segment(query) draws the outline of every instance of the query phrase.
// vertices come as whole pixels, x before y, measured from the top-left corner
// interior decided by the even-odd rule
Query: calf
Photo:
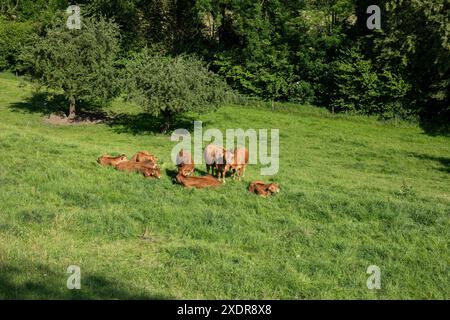
[[[131,159],[131,161],[138,162],[151,161],[155,163],[157,162],[157,157],[156,157],[148,152],[146,151],[138,151]]]
[[[247,148],[243,147],[239,148],[236,148],[233,153],[233,160],[230,166],[230,170],[233,171],[233,179],[237,176],[239,180],[245,175],[245,170],[249,160],[249,153]]]
[[[279,192],[279,188],[278,184],[273,183],[269,184],[265,184],[264,182],[260,181],[255,181],[251,182],[248,188],[248,191],[254,193],[258,194],[259,196],[266,197],[274,193],[278,193]]]
[[[139,166],[137,162],[133,161],[124,161],[126,162],[121,162],[116,165],[115,164],[115,169],[126,172],[138,172],[139,170]]]
[[[161,177],[160,169],[158,168],[146,168],[141,171],[144,176],[144,177],[149,178],[155,178],[160,179]]]
[[[190,153],[182,149],[177,155],[176,162],[179,174],[181,173],[185,176],[191,175],[194,171],[194,162]]]
[[[100,156],[97,160],[98,163],[104,166],[115,166],[120,163],[127,161],[128,161],[127,157],[123,154],[119,156],[110,156],[108,155]]]
[[[217,187],[221,185],[220,181],[217,179],[209,175],[208,176],[196,177],[191,177],[185,176],[179,173],[176,177],[177,182],[185,187],[190,188],[194,187],[195,188],[202,188]]]

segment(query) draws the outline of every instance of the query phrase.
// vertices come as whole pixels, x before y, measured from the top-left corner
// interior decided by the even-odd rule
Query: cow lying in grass
[[[161,174],[156,162],[157,158],[153,155],[145,151],[142,151],[135,154],[130,161],[129,161],[125,155],[115,157],[111,156],[103,156],[99,157],[97,161],[102,165],[107,166],[112,166],[116,169],[120,171],[129,172],[137,172],[142,174],[148,178],[160,178]]]
[[[279,188],[278,184],[273,183],[267,184],[261,181],[255,181],[251,182],[248,188],[248,191],[254,193],[258,194],[259,196],[266,197],[274,193],[278,193],[279,192]]]
[[[160,170],[154,162],[150,161],[137,162],[135,161],[126,161],[124,162],[118,163],[115,167],[117,170],[127,172],[136,172],[141,173],[146,177],[154,177],[159,179],[161,175],[160,174]]]
[[[141,162],[150,161],[154,163],[158,162],[157,161],[157,157],[151,154],[147,151],[138,151],[131,159],[131,161],[136,162]]]
[[[185,176],[181,173],[179,173],[176,177],[176,181],[180,184],[187,188],[192,188],[192,187],[200,189],[200,188],[204,188],[217,187],[221,185],[221,182],[217,179],[210,175],[198,177],[195,177]]]
[[[97,160],[98,163],[104,166],[113,166],[113,167],[122,162],[128,161],[127,156],[123,154],[119,156],[110,156],[108,155],[100,156]]]
[[[184,176],[188,176],[191,175],[194,171],[194,162],[190,153],[182,149],[177,155],[176,162],[178,173],[179,175],[180,173]]]

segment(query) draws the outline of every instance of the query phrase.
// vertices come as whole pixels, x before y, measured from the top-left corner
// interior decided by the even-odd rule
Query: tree
[[[144,49],[140,52],[135,54],[125,63],[125,71],[124,80],[128,98],[134,101],[154,115],[164,117],[162,132],[168,132],[174,117],[189,111],[196,112],[202,112],[213,110],[231,98],[231,93],[226,85],[219,77],[208,70],[201,61],[193,57],[183,55],[175,57],[164,56],[158,53],[152,52],[148,49]]]
[[[62,92],[69,102],[69,117],[74,118],[76,111],[76,102],[81,101],[93,103],[105,103],[115,96],[118,90],[117,71],[115,67],[115,63],[119,49],[119,39],[118,26],[101,18],[83,18],[81,30],[71,29],[66,28],[66,19],[58,18],[43,37],[38,37],[31,47],[24,51],[22,58],[29,67],[30,77],[42,86]]]

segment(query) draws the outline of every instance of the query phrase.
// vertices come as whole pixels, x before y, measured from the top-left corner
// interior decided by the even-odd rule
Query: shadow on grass
[[[441,166],[438,170],[443,172],[450,173],[450,158],[444,157],[437,157],[425,154],[411,153],[409,153],[409,156],[412,156],[416,158],[424,160],[431,161],[439,162],[441,165]]]
[[[63,116],[67,116],[69,108],[67,99],[62,95],[58,94],[52,95],[46,92],[36,92],[31,97],[24,101],[13,103],[9,106],[10,109],[17,112],[39,113],[45,116],[56,115]],[[77,115],[73,122],[84,121],[108,121],[108,116],[106,113],[101,111],[101,107],[98,105],[92,105],[81,101],[77,103]]]
[[[127,133],[135,135],[146,134],[156,134],[161,133],[161,129],[164,125],[164,121],[163,117],[157,117],[147,113],[131,114],[126,114],[122,113],[113,116],[107,123],[116,133]],[[191,131],[193,127],[194,118],[186,117],[182,118],[178,117],[173,119],[169,132],[172,130],[182,128]]]
[[[81,273],[81,289],[77,290],[71,290],[67,288],[67,280],[70,275],[63,270],[57,273],[42,264],[31,264],[25,263],[26,267],[22,268],[7,264],[0,264],[0,299],[121,299],[125,300],[148,299],[167,299],[171,298],[159,295],[137,294],[132,294],[127,287],[114,279],[108,279],[100,275],[86,274]],[[22,279],[28,275],[30,279]],[[16,280],[20,278],[20,282]]]
[[[129,133],[134,135],[147,134],[156,134],[160,133],[164,123],[163,117],[157,117],[147,113],[131,114],[122,113],[114,114],[108,114],[102,110],[101,106],[89,104],[81,101],[77,103],[77,116],[74,122],[85,121],[92,121],[105,123],[117,133]],[[47,116],[54,115],[63,116],[67,116],[68,110],[68,100],[62,95],[57,94],[53,95],[43,91],[34,93],[31,97],[24,101],[12,103],[9,107],[12,110],[17,112],[38,113]],[[171,130],[182,128],[192,131],[193,127],[194,117],[175,117],[172,122],[171,126]]]
[[[445,118],[443,119],[432,121],[421,121],[420,123],[420,127],[424,130],[425,134],[432,136],[443,136],[450,137],[450,119]]]
[[[10,105],[10,109],[14,111],[18,111],[32,113],[40,113],[46,115],[64,113],[68,111],[68,103],[64,96],[60,95],[50,95],[45,92],[36,92],[31,97],[24,101],[14,103]]]

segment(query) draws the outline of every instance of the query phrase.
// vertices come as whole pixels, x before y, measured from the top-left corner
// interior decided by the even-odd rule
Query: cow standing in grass
[[[231,164],[230,165],[230,171],[231,169],[233,176],[234,180],[237,176],[239,180],[245,175],[245,170],[249,160],[249,153],[248,149],[244,147],[239,147],[241,148],[236,148],[233,153],[233,160]]]
[[[233,161],[233,153],[223,148],[216,145],[210,144],[205,148],[204,153],[204,157],[206,165],[206,170],[208,174],[211,168],[211,174],[217,176],[220,182],[221,179],[225,184],[225,176],[228,170],[230,165]]]

